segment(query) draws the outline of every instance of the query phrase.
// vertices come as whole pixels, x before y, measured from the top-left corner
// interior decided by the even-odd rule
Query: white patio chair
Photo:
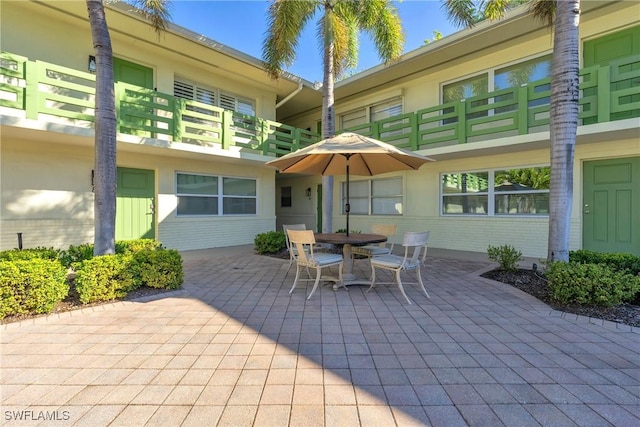
[[[405,292],[401,278],[402,271],[416,270],[418,282],[426,296],[430,298],[424,286],[421,275],[421,267],[426,259],[427,247],[429,232],[426,232],[408,232],[404,234],[402,246],[404,247],[404,256],[390,254],[372,257],[370,260],[372,271],[370,290],[375,287],[376,274],[376,268],[378,268],[391,271],[395,273],[395,279],[399,289],[409,304],[412,304]]]
[[[306,224],[283,224],[283,231],[284,231],[287,250],[289,254],[289,265],[287,271],[285,275],[288,274],[291,267],[295,261],[294,253],[297,249],[291,245],[288,234],[288,230],[306,230]]]
[[[314,250],[315,238],[312,230],[295,230],[289,229],[287,232],[290,243],[296,249],[292,252],[294,255],[294,261],[297,265],[295,280],[289,293],[292,293],[299,281],[314,281],[313,287],[307,298],[308,299],[313,295],[317,288],[324,268],[335,266],[338,268],[338,278],[325,276],[325,280],[337,282],[338,286],[343,285],[342,276],[343,259],[341,254],[323,253],[319,253]],[[311,269],[316,269],[315,279],[300,279],[300,273],[302,268]]]
[[[387,242],[383,242],[376,244],[361,246],[354,246],[352,249],[352,257],[359,255],[369,258],[376,256],[391,254],[394,247],[394,243],[392,239],[397,235],[397,224],[373,224],[371,227],[371,233],[387,236]]]

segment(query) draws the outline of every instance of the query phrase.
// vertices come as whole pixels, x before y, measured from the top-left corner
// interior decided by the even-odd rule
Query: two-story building
[[[117,159],[118,166],[116,239],[157,238],[168,247],[183,250],[252,243],[255,235],[275,228],[275,169],[263,165],[279,150],[291,151],[292,145],[316,139],[312,134],[276,122],[277,110],[289,108],[287,98],[298,94],[298,103],[308,92],[319,98],[311,83],[289,74],[274,82],[262,69],[262,61],[172,24],[159,36],[132,6],[123,2],[104,2],[113,48],[118,120]],[[1,173],[0,249],[17,248],[19,232],[24,247],[47,246],[61,247],[93,241],[93,201],[95,60],[85,1],[49,2],[2,2],[1,25],[2,55],[0,59]]]
[[[432,247],[485,252],[488,245],[512,244],[529,256],[546,257],[549,187],[549,81],[553,38],[550,29],[533,19],[523,6],[510,12],[504,20],[481,23],[405,54],[398,62],[373,68],[338,82],[335,87],[337,130],[353,130],[436,159],[419,170],[371,177],[351,177],[351,229],[365,231],[374,223],[397,222],[400,231],[430,230]],[[321,177],[278,174],[264,163],[318,139],[322,93],[309,82],[289,74],[274,82],[262,69],[261,61],[173,24],[159,36],[129,4],[118,2],[105,4],[113,44],[118,116],[118,154],[117,239],[155,237],[171,248],[182,250],[248,244],[260,232],[282,229],[282,224],[303,222],[315,229],[321,221]],[[25,247],[44,246],[64,247],[93,240],[93,139],[94,65],[85,2],[2,2],[0,74],[1,165],[0,249],[16,248],[19,235]],[[583,0],[580,30],[582,100],[574,167],[571,248],[640,253],[640,3]],[[344,176],[335,178],[333,224],[336,229],[344,227]]]
[[[397,63],[387,66],[381,65],[335,83],[336,129],[352,130],[437,159],[418,170],[371,177],[350,177],[350,229],[367,231],[372,223],[398,222],[400,231],[431,230],[430,245],[441,248],[485,252],[488,245],[511,244],[528,256],[547,257],[550,156],[549,114],[550,78],[553,39],[552,30],[528,14],[525,4],[498,21],[486,21],[405,54]],[[581,106],[575,156],[570,248],[640,253],[640,2],[583,1],[580,20]],[[315,199],[283,207],[288,198],[280,196],[276,202],[278,223],[304,222],[313,227],[320,213]],[[277,180],[278,194],[304,194],[309,187],[315,195],[319,179],[281,176]],[[322,116],[318,107],[281,120],[299,127],[316,129]],[[344,227],[344,176],[334,183],[334,228]]]

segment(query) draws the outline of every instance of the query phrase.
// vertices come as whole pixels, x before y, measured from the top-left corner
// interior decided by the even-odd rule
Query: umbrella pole
[[[346,235],[348,238],[350,231],[349,226],[350,206],[350,202],[349,198],[350,196],[349,179],[350,167],[349,163],[350,159],[350,154],[346,154],[346,202],[345,206],[346,218]]]

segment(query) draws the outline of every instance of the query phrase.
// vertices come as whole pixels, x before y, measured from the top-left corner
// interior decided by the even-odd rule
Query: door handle
[[[584,214],[589,214],[590,212],[589,208],[589,204],[584,204]]]

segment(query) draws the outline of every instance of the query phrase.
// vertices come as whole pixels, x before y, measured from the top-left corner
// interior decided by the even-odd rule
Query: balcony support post
[[[518,111],[517,116],[518,124],[518,132],[520,135],[524,135],[528,133],[528,107],[529,103],[528,96],[528,89],[527,85],[521,85],[517,90],[516,94],[517,98],[517,103]]]
[[[222,148],[227,150],[233,145],[233,132],[232,128],[233,122],[233,112],[225,109],[222,113]]]
[[[599,67],[597,71],[597,122],[600,123],[608,122],[610,120],[611,106],[611,95],[610,72],[610,65]]]
[[[39,80],[39,68],[41,65],[36,61],[25,61],[24,63],[25,71],[24,69],[25,83],[25,111],[27,119],[37,120],[39,115],[39,88],[38,84]]]
[[[463,144],[467,143],[467,132],[466,111],[466,107],[467,103],[465,99],[457,103],[458,123],[457,122],[458,130],[458,144]]]

